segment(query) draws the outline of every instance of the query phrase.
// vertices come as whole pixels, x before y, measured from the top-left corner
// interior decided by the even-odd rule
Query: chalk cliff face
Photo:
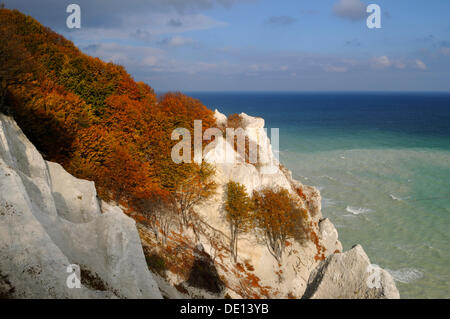
[[[320,207],[320,194],[315,188],[304,186],[298,182],[293,180],[289,171],[280,165],[273,153],[272,147],[264,130],[264,119],[249,116],[244,113],[240,113],[241,125],[250,141],[258,145],[260,157],[264,158],[264,162],[256,164],[248,163],[237,153],[235,162],[229,162],[223,158],[227,152],[235,152],[232,146],[226,142],[224,138],[219,138],[214,149],[209,150],[204,156],[204,160],[216,166],[216,181],[218,188],[216,197],[197,210],[204,222],[226,235],[229,234],[229,226],[225,219],[224,202],[225,185],[231,180],[243,184],[249,194],[265,187],[280,187],[288,189],[291,193],[298,197],[296,189],[301,188],[308,200],[302,202],[311,215],[315,231],[319,232],[319,222],[321,218]],[[280,265],[270,253],[265,245],[261,240],[261,235],[253,232],[240,235],[238,243],[238,258],[241,264],[250,263],[254,269],[251,274],[258,278],[258,286],[263,289],[252,289],[256,295],[276,298],[301,297],[306,287],[309,275],[312,270],[317,264],[315,257],[317,253],[317,247],[311,240],[302,245],[295,241],[291,241]],[[233,297],[243,297],[235,291],[242,291],[237,288],[241,283],[239,276],[225,275],[230,288],[228,294]],[[328,240],[327,254],[343,248],[337,238],[337,233],[333,225],[328,223],[329,232],[335,234],[334,240]],[[215,115],[218,125],[225,124],[226,117],[216,110]],[[201,241],[207,252],[214,250],[208,239],[204,237]],[[233,265],[226,259],[219,268],[233,269]],[[225,245],[229,238],[223,238]]]
[[[386,271],[373,265],[369,272],[367,271],[370,266],[370,260],[360,245],[356,245],[350,250],[344,253],[340,253],[331,255],[314,269],[310,276],[307,288],[303,298],[320,299],[351,299],[355,298],[360,299],[396,299],[400,298],[399,294],[391,275]]]
[[[118,208],[99,202],[93,182],[76,179],[65,171],[60,165],[45,161],[12,119],[0,113],[0,296],[15,298],[162,298],[158,287],[147,267],[138,233],[134,221],[128,217]],[[74,271],[81,280],[81,288],[68,288],[67,279]],[[79,265],[81,274],[76,272],[76,267],[68,270],[68,266],[74,264]],[[68,282],[75,283],[73,275]]]

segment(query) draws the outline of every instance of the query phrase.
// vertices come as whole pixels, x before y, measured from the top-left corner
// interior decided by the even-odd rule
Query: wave
[[[355,215],[357,215],[367,213],[373,212],[373,210],[371,209],[359,207],[346,206],[346,211],[351,213]]]
[[[388,195],[392,198],[390,199],[401,201],[402,199],[395,196],[391,194]]]
[[[412,268],[401,268],[403,269],[394,270],[386,269],[392,276],[396,281],[407,284],[411,283],[417,280],[422,278],[424,274],[420,271],[418,269]]]
[[[323,178],[324,178],[328,179],[332,181],[337,181],[336,178],[326,175],[323,175],[318,177]]]
[[[402,201],[408,199],[410,199],[409,195],[408,197],[401,198],[394,196],[396,195],[390,194],[388,195],[390,196],[392,200]]]

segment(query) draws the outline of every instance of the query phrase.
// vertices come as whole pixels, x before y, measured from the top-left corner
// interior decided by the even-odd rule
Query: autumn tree
[[[252,197],[254,205],[254,219],[257,226],[263,231],[265,242],[269,251],[279,263],[281,260],[286,244],[287,238],[293,238],[300,239],[306,232],[306,228],[307,214],[306,210],[301,208],[298,201],[289,193],[287,189],[282,188],[278,189],[265,188],[260,191],[255,191]]]
[[[9,16],[6,16],[6,19],[0,19],[0,98],[0,110],[7,114],[11,113],[11,110],[6,105],[6,99],[8,88],[12,85],[16,85],[21,83],[30,75],[29,72],[32,66],[32,62],[31,57],[25,49],[20,39],[15,32],[14,26],[8,23]],[[6,11],[6,9],[0,8],[0,11]]]
[[[235,262],[237,261],[238,249],[238,238],[239,234],[249,229],[250,212],[252,208],[252,203],[250,198],[247,193],[245,185],[231,181],[227,183],[225,209],[227,213],[226,217],[230,225],[230,250]]]
[[[207,128],[215,127],[215,120],[212,111],[207,108],[197,99],[185,95],[179,92],[170,92],[165,94],[161,97],[158,105],[161,111],[175,120],[176,127],[181,127],[186,128],[193,132],[194,120],[202,120],[203,133]]]
[[[217,186],[213,179],[215,171],[214,167],[206,162],[203,162],[199,165],[194,163],[190,165],[192,169],[184,179],[180,181],[176,189],[173,193],[173,201],[181,219],[181,226],[188,226],[192,219],[194,213],[193,210],[194,206],[204,201],[212,196],[215,192]]]
[[[162,240],[161,241],[164,246],[167,244],[167,239],[171,232],[172,227],[173,227],[177,220],[176,210],[171,207],[171,202],[166,200],[164,195],[160,195],[156,196],[146,196],[142,198],[134,203],[134,207],[138,209],[138,211],[142,213],[145,218],[145,224],[152,230],[155,235],[157,241],[159,241],[159,233],[163,234],[162,235]]]

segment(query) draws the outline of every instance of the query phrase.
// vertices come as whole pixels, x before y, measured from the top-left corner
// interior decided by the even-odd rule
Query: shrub
[[[230,224],[230,231],[231,235],[230,248],[234,261],[237,261],[238,245],[238,234],[248,229],[249,224],[250,212],[252,208],[252,202],[247,193],[244,185],[231,181],[227,185],[225,209],[227,213],[226,217]]]
[[[286,241],[289,237],[301,240],[307,237],[307,222],[308,216],[307,211],[299,207],[297,200],[285,189],[281,188],[277,190],[269,188],[253,192],[254,211],[255,215],[254,218],[256,225],[263,231],[266,244],[270,252],[280,264],[282,255],[286,246]]]
[[[145,256],[148,267],[150,270],[164,277],[165,276],[165,272],[167,269],[164,258],[161,256],[155,253],[150,253],[152,254],[145,253]]]
[[[228,116],[227,121],[227,126],[228,128],[232,128],[236,129],[238,128],[242,128],[242,124],[243,124],[242,120],[239,114],[232,114]]]

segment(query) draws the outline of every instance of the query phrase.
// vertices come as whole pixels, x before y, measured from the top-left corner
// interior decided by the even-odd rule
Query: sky
[[[41,0],[3,0],[7,8],[16,8],[70,39],[85,53],[123,65],[137,81],[144,81],[159,92],[172,90],[189,91],[441,91],[450,92],[450,0],[423,1],[419,0],[291,0]],[[81,6],[81,29],[68,29],[66,8],[71,2]],[[368,29],[366,22],[367,17],[366,6],[373,3],[381,7],[381,29]]]

